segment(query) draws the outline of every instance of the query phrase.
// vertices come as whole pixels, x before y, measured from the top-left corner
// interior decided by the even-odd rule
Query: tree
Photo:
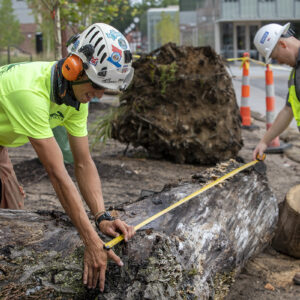
[[[120,18],[120,15],[124,15],[128,14],[129,8],[129,2],[120,0],[41,0],[26,0],[35,13],[37,19],[39,20],[40,27],[45,22],[49,24],[51,21],[55,38],[54,42],[56,51],[55,52],[55,57],[59,59],[62,55],[62,45],[65,45],[65,41],[61,41],[61,32],[69,28],[72,32],[76,33],[83,30],[88,26],[96,22],[101,22],[110,24],[116,18]],[[63,34],[63,38],[67,35]]]
[[[52,45],[54,42],[55,54],[55,59],[60,59],[62,56],[61,30],[60,13],[60,8],[63,1],[59,0],[41,0],[43,1],[35,0],[27,0],[28,5],[29,5],[35,14],[36,19],[38,24],[40,28],[43,33],[47,32],[49,38],[49,33],[53,35],[53,42],[51,39],[50,42]],[[46,26],[41,25],[43,24],[46,25]],[[50,32],[49,30],[50,27]]]
[[[153,8],[166,7],[172,5],[179,5],[179,0],[141,0],[141,1],[134,4],[132,6],[134,9],[134,15],[139,17],[140,21],[139,28],[142,33],[142,35],[147,35],[147,19],[146,14],[148,9]]]
[[[12,6],[12,1],[10,0],[0,0],[0,48],[7,48],[10,46],[18,44],[22,41],[23,37],[21,34],[20,29],[20,25],[14,13]]]
[[[173,42],[177,44],[179,44],[179,13],[177,12],[173,18],[170,14],[163,13],[162,11],[161,16],[161,20],[156,24],[159,40],[161,45],[165,44],[169,42]]]
[[[74,33],[79,32],[95,22],[101,22],[110,24],[122,32],[132,23],[134,17],[136,16],[140,17],[142,27],[144,23],[142,16],[150,7],[165,7],[169,5],[178,5],[179,1],[177,0],[144,0],[140,3],[131,4],[130,0],[26,0],[35,13],[37,20],[42,32],[47,34],[49,39],[54,32],[55,41],[56,57],[61,57],[61,45],[64,45],[64,41],[61,41],[60,31],[59,27],[63,31],[69,28]],[[52,29],[49,29],[49,24],[52,24]]]

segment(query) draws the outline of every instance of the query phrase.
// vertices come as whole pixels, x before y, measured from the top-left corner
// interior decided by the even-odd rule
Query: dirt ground
[[[114,140],[110,140],[100,153],[99,146],[94,149],[92,153],[100,174],[102,182],[103,193],[107,209],[116,208],[121,204],[135,201],[140,195],[149,191],[160,191],[165,185],[175,183],[181,180],[189,180],[193,174],[197,173],[206,168],[202,166],[183,164],[177,164],[148,157],[146,152],[142,148],[134,149],[129,147],[124,155],[126,146]],[[300,299],[300,286],[293,285],[292,279],[295,272],[300,272],[300,261],[279,253],[269,246],[264,252],[250,260],[239,275],[226,299]],[[36,158],[34,151],[29,144],[19,148],[9,150],[10,156],[15,167],[17,175],[26,192],[25,208],[29,210],[48,209],[62,210],[61,206],[43,168]],[[283,201],[286,193],[292,185],[299,184],[300,166],[300,143],[299,134],[296,129],[289,129],[282,137],[286,143],[290,143],[294,146],[282,154],[268,154],[266,161],[269,183],[279,202]],[[253,148],[265,131],[265,121],[259,115],[252,113],[253,125],[258,125],[259,129],[252,131],[242,130],[244,145],[238,155],[246,162],[250,161]],[[96,117],[105,113],[107,105],[99,103],[91,103],[89,121],[90,125]],[[73,167],[68,165],[68,170],[73,178]]]

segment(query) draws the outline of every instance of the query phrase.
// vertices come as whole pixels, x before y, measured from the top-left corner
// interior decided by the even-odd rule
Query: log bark
[[[267,178],[252,169],[248,169],[223,183],[210,189],[149,224],[137,233],[133,239],[126,244],[117,245],[114,250],[123,260],[125,266],[121,268],[109,262],[104,293],[98,299],[205,299],[221,297],[225,295],[234,279],[247,260],[262,250],[271,240],[278,216],[277,202],[267,183]],[[0,210],[0,299],[36,298],[45,299],[94,299],[99,293],[99,289],[89,290],[82,285],[82,268],[83,246],[76,231],[65,214],[56,212]],[[163,191],[142,197],[135,203],[120,207],[120,216],[130,224],[135,225],[202,187],[202,186],[240,165],[232,161],[194,176],[192,182],[183,182],[178,185],[165,187]]]
[[[296,258],[300,258],[300,194],[300,185],[296,185],[290,189],[286,195],[284,202],[280,205],[278,226],[273,240],[272,245],[275,249],[281,252]]]

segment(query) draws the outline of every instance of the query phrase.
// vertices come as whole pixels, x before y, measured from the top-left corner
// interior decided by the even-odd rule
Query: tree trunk
[[[280,206],[279,218],[278,227],[276,231],[275,236],[272,242],[272,246],[277,250],[286,254],[292,256],[296,258],[300,258],[300,201],[300,184],[291,188],[286,195],[285,200]]]
[[[248,259],[262,250],[270,241],[277,222],[278,212],[276,199],[270,190],[265,176],[257,173],[252,169],[248,169],[221,184],[210,189],[157,219],[138,232],[132,240],[126,244],[120,244],[114,247],[114,251],[123,259],[124,267],[120,268],[113,263],[109,263],[106,275],[105,291],[98,299],[195,299],[205,299],[225,296],[235,277]],[[56,212],[41,212],[0,210],[0,298],[10,297],[9,299],[28,296],[43,299],[71,299],[95,299],[100,290],[86,290],[82,284],[82,269],[83,247],[76,230],[72,226],[65,214]],[[222,164],[203,173],[193,176],[193,181],[174,186],[165,187],[163,191],[142,197],[134,203],[117,208],[121,218],[130,224],[137,224],[202,187],[207,183],[237,167],[238,163],[230,161]]]
[[[61,48],[62,52],[62,56],[63,58],[67,57],[68,53],[66,45],[67,45],[68,38],[67,37],[67,27],[65,27],[68,25],[65,25],[65,26],[62,30],[61,28],[61,38],[62,50]]]
[[[61,29],[60,10],[59,4],[58,2],[54,9],[55,13],[54,19],[54,23],[55,41],[55,59],[58,60],[62,58],[62,46]]]

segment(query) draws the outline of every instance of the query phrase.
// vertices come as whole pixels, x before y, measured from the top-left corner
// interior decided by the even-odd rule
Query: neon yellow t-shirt
[[[55,62],[31,62],[29,63],[24,63],[7,65],[0,68],[0,145],[8,147],[17,147],[29,142],[28,137],[39,139],[48,138],[53,136],[52,128],[59,126],[64,126],[70,135],[81,137],[87,135],[87,128],[88,104],[80,104],[80,110],[78,111],[74,108],[65,104],[59,105],[50,100],[51,86],[51,68]]]

